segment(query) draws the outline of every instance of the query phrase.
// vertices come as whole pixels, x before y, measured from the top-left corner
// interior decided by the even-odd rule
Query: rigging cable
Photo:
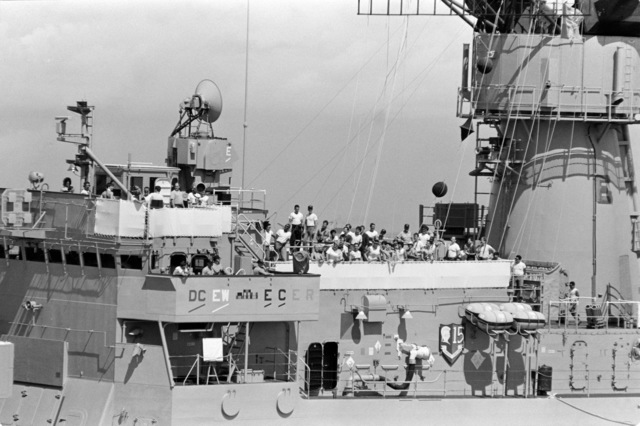
[[[491,33],[488,46],[486,46],[488,53],[492,51],[494,40],[497,32],[494,25],[494,28]],[[477,89],[474,93],[472,90],[472,92],[475,98],[470,100],[472,106],[471,115],[473,118],[473,104],[477,105],[478,100],[482,91]],[[486,74],[482,72],[482,76],[479,83],[476,87],[480,90],[482,88]],[[504,0],[502,0],[498,9],[496,13],[496,23],[499,17],[500,12],[504,4]],[[451,204],[449,204],[445,218],[445,223],[446,225],[450,212]],[[484,44],[481,38],[476,38],[477,41]],[[490,230],[486,233],[490,234]],[[478,136],[477,134],[476,139],[477,141]],[[494,172],[494,179],[495,177],[495,170]]]
[[[397,117],[406,105],[413,97],[417,92],[417,87],[420,87],[428,77],[431,70],[444,54],[448,52],[449,48],[465,30],[461,30],[451,40],[442,50],[409,84],[410,85],[396,96],[400,96],[415,83],[416,88],[410,95],[402,106],[394,116],[390,123],[393,123]],[[334,161],[338,156],[343,154],[344,148],[337,152],[327,161],[304,183],[285,201],[279,206],[277,211],[290,201],[304,188],[317,177],[320,173],[325,171],[325,167]],[[368,154],[364,154],[347,178],[348,179],[356,172],[358,167],[366,158]],[[365,123],[351,140],[350,143],[352,143],[364,129],[368,123]],[[343,183],[330,199],[335,200],[335,195],[344,187],[345,182]],[[329,176],[337,166],[335,166],[327,176]],[[427,28],[425,26],[422,31]],[[324,213],[324,210],[319,213]],[[376,111],[375,108],[371,110]],[[327,179],[324,180],[326,184]],[[313,201],[315,202],[315,197]]]
[[[356,84],[353,99],[350,119],[348,132],[343,151],[346,154],[348,147],[351,142],[352,138],[352,132],[357,102],[359,90],[360,79],[361,71],[359,71],[357,75]],[[342,155],[342,161],[341,170],[345,170],[346,155]],[[333,216],[334,218],[337,217],[338,211],[338,207],[341,203],[335,203],[335,208]],[[321,188],[324,186],[331,175],[330,172],[325,179]],[[365,26],[366,30],[364,35],[364,39],[367,39],[367,37],[369,26]],[[360,140],[358,132],[356,135],[358,141]],[[360,128],[360,121],[358,124],[358,128]]]
[[[498,186],[498,191],[494,198],[492,203],[493,209],[491,212],[491,218],[489,221],[489,227],[487,231],[487,235],[491,236],[491,233],[496,215],[497,215],[497,207],[503,189],[504,181],[500,176],[500,183]],[[509,101],[509,109],[507,115],[507,120],[505,124],[505,132],[499,131],[499,136],[504,141],[506,135],[506,131],[509,127],[512,117],[513,110],[515,102]],[[524,73],[519,73],[514,87],[519,87],[521,80],[525,79],[528,72],[528,66]],[[532,41],[532,34],[531,32],[533,23],[530,20],[529,24],[529,28],[527,40],[525,46],[526,46]],[[498,154],[498,160],[503,157],[504,144],[501,142]],[[493,174],[492,181],[495,182],[498,178],[498,167],[496,166]],[[527,140],[527,146],[524,152],[527,152],[531,138],[529,133]],[[511,137],[515,136],[515,124],[511,132]],[[500,245],[502,241],[498,241],[498,248],[501,248]],[[492,189],[492,196],[493,194],[493,187]]]
[[[544,153],[541,166],[537,179],[533,176],[532,189],[532,193],[527,206],[525,217],[515,238],[512,248],[512,253],[520,248],[524,239],[524,234],[526,229],[527,219],[536,197],[536,192],[534,192],[542,178],[542,174],[545,170],[546,162],[549,157],[549,150],[551,146],[557,125],[559,120],[546,120],[548,124],[547,128],[546,143],[544,149]],[[570,148],[572,145],[575,122],[573,122],[571,131]],[[507,218],[511,213],[515,200],[515,195],[512,199]],[[535,163],[539,157],[537,154],[532,158],[534,159],[533,170],[535,176]],[[529,239],[534,231],[534,227],[532,225],[529,229]],[[558,228],[554,248],[554,253],[557,246],[557,236],[559,233],[559,226]],[[540,129],[540,118],[538,114],[538,132]],[[550,47],[547,60],[551,58],[551,49]],[[522,173],[518,177],[516,188],[519,183]],[[501,242],[506,230],[506,226],[501,237]],[[564,207],[564,203],[562,203],[562,210]],[[536,147],[536,153],[539,151]],[[525,165],[523,163],[522,171]],[[541,91],[541,96],[544,94]]]
[[[451,40],[433,60],[398,94],[396,98],[401,96],[414,85],[415,87],[395,114],[390,121],[390,124],[394,122],[409,102],[417,92],[418,88],[422,85],[429,75],[430,72],[443,55],[448,52],[449,48],[459,37],[467,29],[463,29],[456,34]],[[338,193],[344,188],[347,183],[347,180],[353,176],[359,170],[358,168],[366,159],[367,152],[365,153],[354,166],[351,172],[343,182],[341,186],[334,192],[330,198],[331,200],[335,200]],[[336,157],[342,153],[342,150],[323,165],[320,171]],[[367,124],[364,124],[359,131],[362,131]],[[313,179],[309,179],[301,188],[307,184]],[[296,195],[294,194],[287,202],[291,200]],[[323,209],[320,213],[321,215],[324,211]],[[351,142],[355,139],[356,135]],[[314,175],[315,177],[319,172]]]
[[[567,173],[569,173],[569,168],[571,165],[572,145],[573,145],[575,125],[575,121],[572,121],[571,128],[571,134],[569,140],[570,142],[568,150],[568,155],[566,163],[567,165]],[[554,240],[553,249],[551,257],[552,259],[556,258],[559,237],[561,228],[561,220],[556,220],[557,227],[556,230],[556,235]],[[561,204],[559,215],[558,215],[560,219],[563,217],[566,197],[565,196],[567,189],[567,185],[563,185],[563,192],[561,198],[563,201]]]
[[[389,122],[393,123],[409,102],[417,92],[417,90],[429,76],[429,73],[433,67],[448,50],[449,48],[466,29],[462,29],[456,36],[452,38],[450,42],[430,64],[417,76],[409,83],[409,87],[421,77],[412,93],[408,97]],[[347,178],[349,178],[356,172],[357,168],[365,159],[364,155],[355,166],[352,172]],[[337,193],[339,193],[346,184],[345,181],[333,194],[331,199],[335,199]],[[401,96],[408,88],[401,92],[396,96]],[[322,215],[323,211],[320,212]]]
[[[535,190],[538,186],[543,174],[549,154],[549,150],[551,146],[557,125],[559,120],[554,120],[552,125],[550,120],[545,120],[547,123],[546,139],[544,149],[544,153],[540,170],[536,179],[535,174],[535,164],[538,158],[538,146],[540,135],[540,125],[542,121],[538,110],[538,122],[537,120],[538,130],[536,144],[536,155],[533,157],[534,159],[532,178],[532,187],[524,218],[517,233],[512,246],[512,253],[520,248],[524,239],[524,235],[527,229],[527,219],[537,196],[537,192]],[[510,217],[515,201],[515,197],[513,195],[507,217]],[[531,241],[531,235],[534,231],[534,227],[530,226],[527,241]],[[550,62],[552,49],[550,47],[546,60]],[[517,187],[522,176],[520,173],[516,186]],[[501,242],[506,232],[505,228],[501,237]],[[541,99],[544,93],[542,90],[540,95]],[[551,32],[555,33],[555,27]],[[541,80],[540,84],[543,85]]]
[[[310,121],[305,124],[302,128],[275,156],[250,182],[249,186],[255,182],[264,172],[268,170],[275,161],[302,135],[329,106],[351,83],[368,64],[375,58],[378,53],[386,44],[381,44],[367,60],[349,79],[335,94],[314,116]],[[393,33],[398,32],[400,28]]]
[[[369,193],[366,205],[364,219],[364,223],[368,223],[369,210],[379,169],[380,159],[384,145],[387,130],[389,123],[389,117],[397,80],[398,70],[401,66],[405,51],[408,34],[409,22],[409,17],[406,15],[405,20],[404,33],[395,63],[393,67],[393,83],[391,89],[391,93],[389,96],[389,101],[387,105],[383,130],[380,140],[373,170],[371,183],[369,187]]]
[[[375,118],[378,102],[380,102],[383,98],[386,92],[391,73],[395,71],[398,64],[398,57],[392,69],[386,73],[384,83],[381,92],[376,101],[372,110],[372,117],[370,122],[369,131],[363,157],[366,157],[369,153],[369,148],[375,122]],[[360,162],[359,165],[360,169],[359,170],[358,176],[355,181],[355,186],[353,190],[353,194],[357,194],[364,168],[364,162]],[[355,202],[355,197],[352,197],[349,213],[346,220],[350,222]],[[419,34],[420,35],[426,29],[426,24],[425,24]],[[418,37],[414,43],[409,50],[417,43]],[[384,69],[388,69],[388,56],[387,59],[387,67]],[[404,36],[402,43],[404,43],[406,36]],[[391,96],[393,100],[393,94]]]

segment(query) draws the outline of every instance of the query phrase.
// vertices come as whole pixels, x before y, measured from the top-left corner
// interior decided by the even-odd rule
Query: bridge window
[[[49,262],[52,263],[63,263],[62,252],[60,249],[48,249]]]
[[[115,269],[115,260],[113,255],[108,253],[100,253],[100,257],[102,268]]]
[[[22,253],[21,246],[17,245],[15,245],[10,247],[8,251],[8,255],[9,259],[13,259],[20,260],[22,259]]]
[[[98,264],[97,257],[96,253],[90,252],[84,252],[83,255],[84,266],[91,267],[98,267]]]
[[[129,269],[142,270],[143,266],[142,257],[135,255],[121,255],[121,267],[124,269]]]
[[[135,177],[131,177],[130,180],[130,184],[129,188],[133,189],[136,186],[138,186],[142,192],[143,188],[143,177],[139,177],[137,176]],[[151,192],[153,192],[152,189]]]
[[[171,255],[170,260],[170,273],[172,273],[176,267],[180,265],[182,261],[186,261],[188,259],[187,258],[186,254],[182,253],[175,253]]]
[[[29,247],[25,247],[25,254],[26,260],[33,261],[44,262],[45,260],[45,254],[44,250],[37,247],[31,247],[27,246]]]
[[[66,262],[67,265],[80,265],[80,254],[76,251],[69,251],[69,252],[65,254]]]

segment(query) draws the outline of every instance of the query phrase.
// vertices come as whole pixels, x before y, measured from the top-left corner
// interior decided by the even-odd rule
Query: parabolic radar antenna
[[[197,86],[194,94],[180,103],[180,120],[170,136],[174,136],[184,129],[188,127],[188,133],[191,134],[191,127],[193,122],[206,123],[212,132],[212,124],[220,117],[222,109],[222,99],[221,92],[217,85],[211,80],[205,79],[200,82]]]
[[[222,109],[222,98],[220,90],[212,80],[206,79],[200,82],[197,86],[194,94],[191,100],[191,109],[199,112],[199,118],[209,123],[215,122],[220,116]],[[194,103],[199,103],[199,105],[194,105]]]

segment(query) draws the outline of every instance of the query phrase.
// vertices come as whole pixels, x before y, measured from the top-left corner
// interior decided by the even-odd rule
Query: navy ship
[[[86,192],[52,190],[39,172],[30,173],[31,188],[3,188],[0,215],[0,425],[90,425],[333,424],[411,422],[446,424],[637,424],[640,369],[637,192],[629,126],[640,121],[637,82],[638,55],[632,13],[614,19],[630,20],[625,30],[597,24],[601,2],[575,7],[540,4],[459,3],[447,0],[448,8],[474,27],[473,44],[463,49],[461,86],[458,95],[463,140],[475,131],[476,163],[469,166],[471,178],[492,180],[486,212],[477,191],[471,221],[448,218],[437,226],[436,239],[467,235],[486,240],[507,258],[519,253],[526,261],[525,274],[514,277],[512,260],[443,260],[439,254],[427,261],[332,262],[312,260],[294,246],[292,262],[270,262],[264,251],[265,191],[232,187],[234,146],[214,130],[222,109],[222,96],[214,81],[204,79],[180,105],[178,122],[168,134],[166,165],[103,163],[93,150],[93,106],[84,100],[67,108],[74,117],[56,116],[57,141],[69,152],[68,166],[80,174]],[[381,14],[431,14],[423,9],[393,9],[384,1]],[[372,16],[380,11],[370,2],[359,4],[359,13]]]

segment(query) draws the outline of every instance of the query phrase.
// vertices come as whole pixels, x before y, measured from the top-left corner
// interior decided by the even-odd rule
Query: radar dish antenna
[[[199,111],[198,117],[203,120],[211,124],[215,122],[220,117],[222,110],[222,98],[220,90],[216,84],[211,80],[205,79],[198,84],[196,88],[195,93],[191,99],[191,107],[193,112]]]
[[[180,103],[180,118],[178,123],[169,137],[173,137],[189,126],[188,134],[191,135],[191,124],[198,120],[200,124],[206,123],[213,134],[212,125],[220,116],[222,109],[222,98],[220,90],[212,80],[206,79],[200,82],[197,86],[194,94]]]

